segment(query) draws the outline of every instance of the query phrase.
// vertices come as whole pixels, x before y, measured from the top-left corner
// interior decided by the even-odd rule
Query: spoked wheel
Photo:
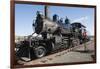
[[[46,48],[44,46],[40,46],[36,48],[35,47],[34,54],[36,58],[40,58],[46,55]]]

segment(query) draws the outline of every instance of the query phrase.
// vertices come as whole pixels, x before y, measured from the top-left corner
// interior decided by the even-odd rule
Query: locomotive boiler
[[[70,34],[72,33],[72,30],[71,32],[72,28],[71,24],[65,24],[63,23],[59,20],[57,20],[57,17],[54,17],[52,21],[50,18],[44,18],[47,17],[42,15],[38,12],[37,11],[37,16],[35,22],[33,23],[33,27],[35,27],[35,33],[43,35],[45,34],[43,33],[55,35],[58,34],[60,35],[67,34],[65,35]]]

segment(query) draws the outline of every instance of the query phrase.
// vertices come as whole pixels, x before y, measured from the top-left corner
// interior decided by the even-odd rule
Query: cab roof
[[[70,24],[75,27],[81,28],[81,27],[85,28],[87,27],[78,22],[73,22],[75,23]]]

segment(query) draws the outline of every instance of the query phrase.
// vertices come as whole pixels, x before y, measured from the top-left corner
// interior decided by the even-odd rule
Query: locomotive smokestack
[[[44,8],[45,18],[48,18],[48,6],[46,4]]]

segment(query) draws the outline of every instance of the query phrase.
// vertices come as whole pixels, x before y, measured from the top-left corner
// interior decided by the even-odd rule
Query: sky
[[[75,7],[59,6],[49,6],[49,16],[51,19],[53,15],[56,14],[61,18],[63,18],[63,21],[66,17],[66,16],[68,17],[71,23],[76,22],[80,22],[88,28],[86,28],[87,30],[89,35],[94,35],[94,8],[89,8]],[[35,21],[36,16],[36,12],[39,11],[44,15],[44,5],[36,5],[32,4],[34,5],[30,4],[32,5],[28,4],[15,4],[15,35],[20,36],[26,36],[32,34],[34,32],[34,28],[32,26],[34,19]]]

